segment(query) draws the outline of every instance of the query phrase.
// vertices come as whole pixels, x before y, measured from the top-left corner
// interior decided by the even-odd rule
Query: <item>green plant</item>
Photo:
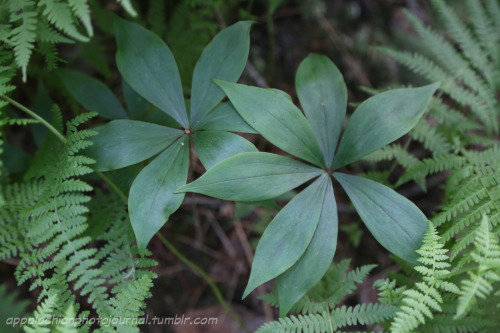
[[[317,333],[326,332],[335,332],[339,329],[350,326],[373,324],[377,324],[393,317],[396,312],[397,308],[393,306],[374,303],[351,306],[338,306],[341,300],[354,292],[357,288],[355,283],[361,283],[376,265],[366,265],[347,273],[351,261],[347,259],[336,264],[332,264],[319,282],[293,307],[293,311],[303,313],[297,316],[290,316],[265,324],[258,329],[256,333],[273,332],[313,332]],[[263,296],[260,298],[273,306],[279,306],[277,291]]]
[[[79,178],[92,172],[89,166],[94,161],[79,152],[92,143],[87,139],[96,133],[91,130],[77,130],[78,125],[96,114],[81,114],[67,124],[67,134],[63,136],[60,115],[56,108],[54,125],[47,124],[54,135],[48,135],[26,175],[24,181],[2,186],[2,204],[0,208],[1,223],[0,234],[2,241],[0,259],[20,258],[16,268],[15,277],[19,284],[30,281],[30,290],[39,289],[38,307],[34,315],[34,323],[25,330],[37,332],[44,332],[58,329],[65,331],[64,324],[50,321],[46,323],[36,321],[49,316],[88,319],[90,311],[82,311],[75,296],[77,291],[81,296],[85,296],[100,317],[105,318],[139,315],[138,309],[142,309],[155,275],[148,268],[156,263],[147,257],[138,257],[131,228],[128,224],[128,215],[120,201],[111,195],[104,200],[98,197],[92,198],[105,205],[99,207],[94,205],[90,215],[86,205],[91,199],[87,194],[93,188]],[[72,328],[89,329],[90,325],[82,321]],[[116,326],[101,326],[102,331],[111,331]],[[12,101],[11,103],[30,113],[30,111]],[[130,297],[130,290],[142,291]],[[102,246],[96,247],[94,242],[100,242]],[[138,331],[135,325],[130,331]],[[126,312],[135,307],[135,312]]]
[[[500,8],[497,0],[489,0],[481,1],[467,0],[463,2],[469,14],[469,24],[460,20],[459,15],[442,0],[432,0],[431,3],[436,10],[437,21],[442,23],[445,28],[445,33],[439,33],[436,29],[426,26],[413,14],[406,12],[407,18],[419,35],[416,52],[384,47],[378,49],[384,53],[389,55],[427,82],[441,81],[438,95],[433,100],[427,114],[409,134],[409,139],[402,148],[399,144],[390,145],[366,158],[372,161],[393,160],[407,171],[397,181],[398,186],[413,180],[425,189],[425,180],[430,175],[455,168],[460,168],[464,160],[460,155],[463,147],[478,145],[488,148],[497,143],[490,134],[498,132],[498,118],[499,112],[497,95],[500,84],[500,52],[498,46],[500,38],[500,24],[498,20]],[[423,159],[416,159],[407,148],[415,141],[421,143],[430,155]],[[440,97],[444,93],[452,102],[446,103]]]
[[[220,162],[197,180],[181,188],[178,192],[191,191],[229,200],[244,201],[256,201],[270,199],[302,184],[315,177],[320,177],[293,199],[278,214],[265,231],[257,248],[248,285],[244,297],[259,285],[276,277],[281,315],[286,314],[291,308],[325,273],[334,255],[337,235],[337,217],[332,181],[332,176],[342,185],[368,228],[379,242],[390,251],[410,262],[417,260],[415,251],[419,248],[427,224],[425,216],[414,204],[387,187],[372,181],[338,172],[336,170],[363,157],[400,137],[413,127],[426,109],[428,102],[438,85],[434,84],[420,88],[394,90],[377,95],[362,103],[353,114],[340,140],[340,131],[346,111],[347,95],[342,75],[328,58],[311,54],[299,67],[296,80],[297,91],[306,115],[306,118],[285,94],[275,91],[215,80],[229,98],[242,118],[269,141],[285,151],[312,164],[307,164],[282,156],[259,152],[241,153]],[[268,257],[274,258],[270,265]]]
[[[28,64],[36,43],[41,53],[45,56],[50,68],[56,68],[57,54],[54,44],[60,43],[71,43],[75,41],[87,42],[93,35],[89,6],[86,0],[69,0],[65,1],[53,0],[1,0],[0,5],[0,19],[2,23],[0,27],[0,40],[13,50],[17,66],[22,69],[23,81],[26,81]],[[118,0],[130,15],[136,15],[129,0]],[[80,32],[78,26],[81,21],[85,29],[85,34]]]
[[[156,232],[160,229],[168,218],[181,204],[185,195],[172,192],[186,183],[189,165],[189,148],[192,143],[202,163],[208,169],[222,159],[240,152],[257,151],[253,144],[239,136],[226,131],[254,132],[238,115],[229,103],[219,103],[224,95],[210,79],[214,77],[237,81],[245,65],[248,54],[250,22],[240,22],[220,32],[205,49],[195,68],[188,113],[186,108],[179,75],[175,61],[168,47],[156,35],[137,25],[117,18],[115,24],[118,47],[117,59],[118,67],[124,78],[131,87],[169,117],[181,129],[127,119],[113,121],[97,129],[99,133],[93,140],[94,144],[88,153],[97,160],[96,169],[100,171],[117,169],[138,163],[158,154],[139,174],[132,184],[129,197],[129,209],[131,221],[139,247],[142,251]],[[98,95],[114,103],[117,117],[125,117],[125,113],[112,96],[102,92]]]

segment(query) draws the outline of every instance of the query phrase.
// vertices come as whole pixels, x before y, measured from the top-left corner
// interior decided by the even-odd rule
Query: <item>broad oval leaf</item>
[[[88,110],[97,112],[101,117],[109,119],[127,119],[128,115],[113,93],[105,84],[98,80],[85,74],[71,70],[58,70],[58,75],[69,92],[80,104]]]
[[[246,152],[259,152],[253,144],[242,137],[233,133],[218,131],[203,131],[193,133],[193,139],[197,155],[204,166],[207,170],[227,158],[236,154]]]
[[[177,141],[164,151],[142,170],[134,181],[130,189],[128,205],[131,223],[136,237],[138,249],[142,253],[153,236],[164,224],[170,215],[178,209],[184,198],[184,193],[174,193],[174,190],[186,183],[188,171],[189,157],[189,152],[188,137],[184,136]]]
[[[245,121],[270,142],[287,152],[319,166],[324,166],[323,157],[310,125],[299,109],[286,97],[281,93],[276,92],[272,89],[265,89],[228,82],[218,80],[214,80],[224,91],[236,109]]]
[[[230,102],[224,102],[219,104],[199,121],[192,122],[192,129],[198,129],[217,130],[246,133],[258,133],[244,121]]]
[[[321,174],[323,170],[305,164],[287,157],[268,153],[252,152],[248,153],[241,153],[228,158],[211,168],[201,177],[195,181],[180,188],[178,192],[195,192],[226,200],[247,202],[252,201],[260,201],[273,198],[288,191]]]
[[[130,86],[151,103],[173,118],[185,128],[190,128],[187,116],[179,73],[175,60],[168,46],[155,34],[136,24],[115,17],[115,31],[118,48],[116,59],[119,71]]]
[[[428,225],[428,220],[418,207],[410,201],[393,190],[379,183],[366,179],[341,173],[334,173],[334,177],[338,180],[350,198],[362,220],[379,243],[395,255],[412,263],[416,264],[418,257],[417,251],[420,247]]]
[[[182,135],[183,131],[145,122],[130,120],[115,120],[95,129],[99,133],[91,139],[94,144],[86,150],[88,156],[96,159],[95,170],[102,171],[112,170],[128,166],[142,161],[156,154],[166,148]]]
[[[439,82],[419,88],[409,88],[392,90],[375,95],[362,103],[355,111],[349,121],[343,134],[332,166],[336,169],[358,160],[401,137],[414,127],[425,111],[432,96],[438,87]]]
[[[297,93],[305,114],[312,128],[317,139],[325,160],[327,167],[331,167],[346,112],[347,102],[347,89],[342,74],[328,57],[315,54],[311,54],[304,59],[297,70],[296,79],[296,85]]]
[[[276,282],[278,290],[280,316],[284,316],[312,287],[316,285],[324,275],[330,266],[334,256],[337,244],[338,224],[337,209],[332,184],[330,179],[321,177],[318,181],[321,180],[327,183],[326,193],[320,202],[321,206],[316,209],[320,209],[320,215],[318,224],[312,239],[305,252],[295,264],[283,273],[277,277]]]
[[[252,22],[248,21],[241,21],[219,32],[205,48],[195,66],[192,80],[190,118],[192,123],[202,119],[204,115],[211,111],[224,97],[223,92],[212,82],[212,78],[216,78],[233,82],[238,80],[245,66],[248,57],[250,42],[250,38],[249,33]]]
[[[292,267],[303,255],[311,242],[317,228],[320,218],[323,205],[327,190],[328,175],[325,174],[292,199],[275,217],[266,229],[258,243],[252,265],[251,272],[247,286],[243,295],[243,299],[258,286],[278,276]],[[303,273],[310,274],[309,271]]]

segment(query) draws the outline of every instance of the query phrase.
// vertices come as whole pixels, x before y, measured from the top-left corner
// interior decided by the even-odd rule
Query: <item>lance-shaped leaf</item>
[[[339,136],[346,113],[347,101],[347,89],[342,75],[335,65],[325,56],[315,54],[311,54],[304,59],[297,70],[296,79],[296,85],[297,93],[305,114],[312,128],[317,139],[325,160],[326,165],[330,167],[332,163]]]
[[[229,98],[236,109],[245,121],[270,142],[287,152],[319,166],[324,166],[323,157],[310,125],[299,109],[286,97],[281,93],[276,92],[272,89],[265,89],[217,80],[214,80],[223,90]]]
[[[128,166],[142,161],[156,154],[166,148],[182,135],[184,131],[150,123],[131,120],[115,120],[97,128],[98,135],[92,137],[93,145],[87,149],[88,155],[96,160],[95,169],[99,171],[103,171],[112,170]]]
[[[207,170],[227,158],[236,154],[244,152],[259,152],[253,144],[242,137],[233,133],[218,131],[203,131],[193,133],[193,139],[197,155],[204,166]]]
[[[396,89],[381,93],[374,96],[363,102],[355,111],[349,121],[342,137],[334,160],[333,167],[338,168],[360,159],[391,142],[399,138],[413,128],[425,111],[429,102],[439,83],[435,83],[424,87],[416,88]]]
[[[333,259],[335,252],[337,243],[338,225],[337,210],[331,181],[326,177],[322,177],[316,181],[326,182],[327,189],[321,203],[319,221],[313,237],[306,251],[301,257],[293,266],[277,277],[276,281],[278,290],[280,316],[284,316],[295,304],[304,295],[321,279],[328,269]]]
[[[173,193],[174,190],[186,183],[188,171],[189,153],[188,137],[184,136],[173,144],[156,158],[142,170],[134,181],[130,190],[128,205],[131,223],[136,237],[138,249],[142,252],[156,232],[162,227],[170,215],[178,209],[184,198],[184,193]]]
[[[198,129],[219,130],[226,131],[248,133],[257,133],[254,129],[245,122],[234,108],[230,102],[225,102],[223,103],[219,103],[212,111],[207,114],[199,121],[192,122],[192,129]]]
[[[395,255],[412,263],[417,263],[418,255],[416,251],[420,248],[423,237],[427,229],[428,223],[427,219],[417,206],[407,199],[391,189],[379,183],[366,179],[341,173],[335,173],[334,176],[340,183],[350,198],[362,220],[379,243]]]
[[[247,202],[252,201],[260,201],[273,198],[286,192],[321,174],[322,170],[305,164],[287,157],[268,153],[251,152],[237,154],[219,163],[210,169],[201,177],[195,181],[180,188],[178,192],[195,192],[226,200]]]
[[[114,21],[115,25],[115,31],[118,48],[116,59],[119,71],[130,86],[151,103],[173,118],[185,128],[189,128],[189,124],[186,111],[179,73],[175,60],[169,48],[158,36],[138,25],[116,17]]]
[[[124,109],[110,89],[102,82],[94,78],[79,72],[70,70],[60,70],[57,72],[63,83],[70,93],[80,104],[88,110],[97,112],[101,117],[109,119],[126,119],[128,116]]]
[[[258,286],[278,276],[292,267],[303,255],[311,242],[317,228],[320,219],[322,208],[327,191],[327,176],[325,173],[321,178],[317,180],[296,196],[276,215],[264,232],[257,246],[249,280],[243,296],[243,299]]]
[[[219,32],[210,43],[206,46],[195,67],[193,74],[191,94],[191,107],[190,118],[192,123],[203,118],[203,116],[213,109],[224,97],[224,93],[212,82],[212,78],[216,78],[233,82],[238,80],[245,66],[248,57],[250,42],[249,33],[252,22],[248,21],[241,21]]]

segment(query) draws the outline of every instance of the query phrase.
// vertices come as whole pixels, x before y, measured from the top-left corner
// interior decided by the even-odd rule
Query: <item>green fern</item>
[[[314,314],[291,316],[285,318],[281,318],[277,321],[264,324],[255,333],[280,332],[292,333],[295,332],[305,332],[318,333],[335,332],[340,328],[348,326],[363,325],[371,324],[381,322],[392,317],[395,312],[395,308],[386,305],[376,304],[359,304],[353,307],[349,306],[343,306],[334,310],[329,314],[326,310],[320,314]]]
[[[443,248],[443,244],[441,244],[435,227],[429,222],[429,227],[424,237],[422,248],[417,252],[421,255],[418,260],[422,265],[415,267],[415,270],[422,275],[422,281],[416,283],[414,288],[405,290],[403,296],[399,310],[396,314],[389,331],[399,333],[408,332],[412,332],[421,324],[425,324],[426,318],[433,318],[433,312],[442,312],[441,304],[443,303],[442,292],[458,293],[458,289],[455,285],[442,277],[451,272],[447,268],[451,266],[448,262],[447,250]]]
[[[347,273],[350,263],[348,258],[335,265],[333,263],[327,272],[317,285],[306,294],[294,307],[291,311],[303,313],[296,316],[292,315],[264,325],[256,332],[334,332],[343,327],[359,325],[365,325],[382,322],[390,318],[395,314],[396,309],[393,305],[371,304],[365,304],[353,306],[336,307],[344,297],[350,294],[357,288],[355,283],[361,283],[376,265],[366,265]],[[278,292],[274,291],[259,298],[274,306],[278,306]]]
[[[28,64],[34,50],[38,51],[46,58],[49,69],[54,69],[58,60],[54,44],[62,43],[70,43],[74,41],[87,42],[93,35],[93,29],[90,8],[87,0],[0,0],[0,8],[2,12],[0,16],[0,41],[14,50],[16,66],[21,69],[23,81],[26,81]],[[117,0],[132,17],[137,15],[132,6],[130,0]],[[85,34],[80,31],[80,22],[85,30]],[[0,57],[7,53],[0,48]]]
[[[486,298],[494,289],[492,283],[500,281],[500,246],[496,235],[490,232],[490,225],[487,217],[483,216],[480,226],[477,230],[474,245],[475,249],[471,252],[470,257],[474,264],[474,271],[468,271],[469,279],[462,280],[462,284],[460,294],[457,310],[455,318],[460,318],[466,315],[475,304],[477,298]]]
[[[88,138],[95,133],[89,129],[78,130],[77,126],[96,114],[81,114],[67,124],[67,132],[64,143],[57,142],[54,136],[50,135],[36,157],[31,170],[27,173],[25,182],[6,185],[2,190],[6,203],[0,207],[1,224],[0,235],[2,242],[0,249],[0,259],[16,257],[20,260],[16,268],[15,277],[19,284],[30,281],[30,290],[39,289],[39,306],[31,322],[48,315],[55,317],[88,318],[89,312],[79,310],[79,297],[84,296],[100,318],[124,317],[131,318],[140,316],[155,274],[148,269],[155,263],[147,256],[140,258],[136,247],[133,243],[133,235],[124,203],[119,201],[112,195],[92,199],[86,194],[93,188],[79,178],[93,171],[88,167],[93,161],[79,153],[90,144]],[[26,331],[88,331],[89,327],[62,323],[44,325],[28,325]],[[120,326],[120,321],[115,325],[113,320],[113,325],[100,328],[105,332],[112,331]],[[137,331],[137,320],[130,326],[122,330]],[[100,233],[93,228],[98,222],[101,227]],[[92,242],[101,242],[99,248],[92,246]],[[91,217],[87,206],[93,207]],[[100,210],[97,201],[105,208]],[[56,117],[56,122],[60,122],[60,117]]]
[[[338,304],[343,297],[351,293],[357,288],[355,283],[360,283],[367,277],[369,273],[376,265],[366,265],[351,271],[347,273],[350,263],[350,259],[346,259],[335,265],[331,265],[323,278],[300,300],[295,304],[291,311],[295,312],[299,312],[303,314],[314,313],[319,313],[328,307],[333,308]],[[277,290],[258,298],[273,306],[279,306]]]
[[[445,104],[438,95],[432,100],[427,114],[409,134],[411,140],[419,141],[432,155],[420,162],[412,163],[411,154],[405,150],[392,152],[392,156],[385,155],[386,159],[394,158],[396,163],[402,166],[406,171],[396,184],[398,186],[412,180],[425,189],[425,179],[431,174],[461,167],[465,162],[464,158],[457,153],[472,145],[479,145],[485,148],[494,147],[495,142],[490,133],[499,131],[498,124],[499,109],[497,98],[500,80],[500,37],[497,19],[500,15],[500,7],[497,0],[478,1],[474,0],[466,0],[465,3],[470,12],[469,24],[464,23],[452,9],[442,0],[432,0],[431,3],[436,11],[438,20],[443,23],[446,31],[441,34],[426,26],[414,15],[406,13],[409,20],[419,35],[419,43],[422,53],[384,48],[379,49],[413,72],[429,81],[441,81],[440,91],[451,98],[452,102]],[[373,156],[384,155],[376,152]],[[469,134],[474,130],[474,135]]]
[[[464,164],[459,168],[453,169],[446,185],[446,197],[448,201],[443,205],[442,210],[432,221],[443,228],[442,236],[444,241],[452,241],[451,252],[452,259],[460,253],[468,246],[474,242],[475,236],[474,231],[479,225],[483,215],[487,215],[492,225],[496,227],[500,221],[500,162],[498,158],[500,151],[500,144],[481,152],[464,151]]]

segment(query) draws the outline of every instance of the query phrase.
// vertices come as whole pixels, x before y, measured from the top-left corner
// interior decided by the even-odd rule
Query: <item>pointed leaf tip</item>
[[[114,22],[116,39],[118,46],[116,61],[119,71],[130,86],[143,97],[175,120],[185,128],[189,128],[189,123],[186,110],[179,72],[173,54],[159,36],[137,24],[115,17]]]
[[[427,108],[432,96],[440,84],[436,83],[417,88],[407,88],[390,90],[376,95],[366,100],[355,110],[348,123],[340,141],[334,160],[333,167],[336,169],[358,160],[396,140],[412,129],[417,123]]]
[[[409,200],[386,186],[376,182],[360,177],[336,172],[334,176],[342,186],[351,200],[359,215],[372,234],[382,246],[397,256],[416,265],[418,257],[417,251],[421,246],[423,237],[428,227],[428,220],[418,207]]]
[[[217,105],[223,99],[224,94],[210,79],[217,78],[233,82],[237,81],[243,71],[247,61],[250,45],[250,33],[251,22],[247,21],[241,21],[219,32],[204,49],[199,59],[196,64],[193,74],[191,94],[190,117],[192,123],[199,121]]]
[[[329,182],[327,174],[324,174],[300,193],[295,196],[274,218],[266,229],[258,243],[248,283],[243,296],[245,297],[257,287],[262,284],[280,275],[292,267],[303,255],[306,251],[312,240],[321,218],[322,208],[327,191]]]

